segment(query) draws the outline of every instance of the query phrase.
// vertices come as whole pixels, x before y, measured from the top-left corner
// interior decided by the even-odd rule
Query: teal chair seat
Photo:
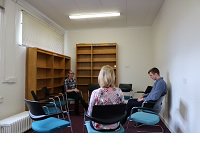
[[[71,128],[71,132],[73,132],[73,131],[70,118],[68,114],[67,118],[68,117],[68,120],[66,120],[66,118],[62,119],[58,118],[55,116],[60,117],[58,116],[64,113],[58,108],[55,108],[51,110],[49,110],[49,108],[45,106],[42,107],[40,103],[38,101],[26,100],[25,99],[25,103],[29,110],[29,115],[32,120],[34,120],[32,123],[32,127],[33,131],[41,133],[55,132],[57,129],[66,128],[64,127],[69,127]],[[55,113],[52,112],[55,111]],[[47,112],[44,111],[46,110]],[[44,109],[45,108],[47,109]]]
[[[131,115],[128,118],[128,120],[127,129],[129,125],[129,122],[134,122],[134,127],[139,127],[143,125],[155,126],[159,127],[162,131],[160,132],[164,132],[164,131],[163,127],[159,124],[160,120],[160,118],[159,114],[161,110],[162,102],[164,98],[164,96],[161,96],[158,100],[154,101],[148,101],[143,103],[142,106],[143,107],[133,107],[131,111]]]
[[[136,122],[137,122],[148,125],[153,125],[157,124],[160,120],[159,116],[158,115],[145,112],[137,112],[133,114],[129,117],[129,120]]]
[[[42,133],[46,133],[53,132],[60,128],[64,128],[70,126],[70,122],[65,120],[58,119],[58,118],[51,117],[43,120],[38,121],[34,121],[32,124],[32,129],[37,132]]]

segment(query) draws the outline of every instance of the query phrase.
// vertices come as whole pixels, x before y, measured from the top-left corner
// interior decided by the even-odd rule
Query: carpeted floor
[[[161,128],[160,128],[157,126],[148,126],[134,127],[132,122],[129,122],[129,125],[127,122],[124,126],[125,130],[125,133],[135,133],[146,132],[144,133],[148,132],[152,133],[153,132],[162,132]],[[83,122],[84,122],[83,115],[77,116],[72,114],[71,116],[72,124],[73,129],[74,133],[87,133],[87,131],[88,130],[84,129]],[[164,129],[164,133],[170,133],[169,129],[168,129],[162,121],[160,121],[159,125]],[[128,124],[128,129],[127,127]]]
[[[162,132],[161,128],[157,126],[148,126],[134,127],[132,122],[127,123],[127,121],[125,125],[124,124],[125,132],[126,133],[139,133],[143,132],[147,133]],[[80,113],[81,111],[80,115],[75,115],[72,111],[70,114],[72,115],[70,115],[72,123],[73,133],[87,133],[87,131],[84,126],[84,117],[82,108],[80,108]],[[161,122],[160,120],[159,125],[163,127],[164,133],[170,133],[169,129],[168,129],[162,121]],[[64,133],[71,133],[70,128],[68,128],[64,129],[57,132],[61,133],[59,132]],[[25,133],[32,133],[32,130],[30,130]],[[128,129],[127,127],[128,125]]]

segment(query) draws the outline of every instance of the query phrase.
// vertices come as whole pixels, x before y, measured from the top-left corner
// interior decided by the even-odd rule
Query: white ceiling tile
[[[66,29],[72,29],[91,28],[95,28],[116,27],[139,26],[146,26],[152,24],[164,0],[23,0],[30,3],[34,7],[43,13],[62,27]],[[118,11],[121,13],[121,17],[95,19],[93,20],[70,20],[67,16],[73,13],[79,13],[100,12],[104,12],[106,11]]]

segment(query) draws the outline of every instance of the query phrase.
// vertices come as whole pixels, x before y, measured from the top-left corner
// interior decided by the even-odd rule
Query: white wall
[[[21,47],[20,48],[16,42],[17,37],[16,36],[16,23],[18,17],[20,17],[16,13],[17,8],[14,2],[10,0],[6,0],[5,7],[6,7],[5,16],[6,23],[4,41],[3,40],[4,45],[4,49],[1,53],[0,76],[0,97],[3,97],[2,101],[3,101],[0,105],[0,119],[2,119],[14,114],[24,111],[25,86],[25,49]],[[8,83],[8,81],[10,81],[13,83]]]
[[[66,55],[72,56],[72,67],[75,71],[76,63],[76,44],[81,43],[118,43],[118,83],[133,83],[133,90],[143,90],[148,85],[153,83],[148,77],[147,72],[153,65],[153,61],[152,44],[151,37],[152,39],[151,27],[134,27],[132,28],[127,28],[105,29],[100,29],[80,30],[70,31],[66,32],[65,36],[66,42],[65,40],[65,45]]]
[[[199,95],[200,91],[199,89],[200,81],[200,70],[198,69],[200,65],[200,18],[199,20],[200,12],[200,0],[166,0],[161,10],[153,26],[155,39],[154,43],[155,53],[155,63],[160,65],[158,66],[163,70],[164,76],[167,80],[169,89],[168,96],[169,115],[166,114],[165,119],[168,120],[168,124],[171,130],[175,132],[200,132],[200,120],[198,119],[200,112],[200,99]]]
[[[85,30],[67,31],[65,35],[65,54],[72,57],[72,67],[75,71],[75,57],[76,59],[75,46],[76,43],[97,43],[116,42],[118,45],[118,60],[119,82],[128,82],[132,83],[135,90],[139,90],[152,83],[147,74],[148,69],[155,65],[156,67],[160,68],[161,74],[167,82],[168,86],[168,94],[166,98],[165,109],[164,114],[165,120],[168,124],[171,130],[175,132],[200,132],[200,122],[198,118],[200,103],[198,95],[200,91],[198,85],[200,85],[200,72],[198,69],[200,62],[199,58],[200,54],[200,22],[199,18],[200,14],[200,0],[166,0],[153,26],[153,33],[151,27],[120,28],[112,29],[97,29]],[[16,15],[15,11],[16,7],[11,0],[6,0],[6,7],[9,7],[6,15],[10,25],[6,25],[5,47],[3,61],[5,67],[0,67],[0,97],[3,97],[3,103],[0,103],[0,119],[20,112],[24,110],[25,84],[25,48],[17,46],[15,37],[16,27]],[[6,81],[10,77],[14,77],[15,83],[2,83],[2,81]]]
[[[129,28],[107,29],[98,29],[88,30],[70,31],[66,32],[65,37],[66,41],[65,42],[66,55],[72,56],[72,66],[75,70],[75,43],[95,43],[116,42],[118,45],[119,82],[127,82],[133,84],[135,90],[139,90],[143,89],[146,85],[152,84],[151,80],[147,77],[147,70],[152,66],[153,62],[153,58],[151,40],[151,27],[140,27],[136,28]],[[19,20],[19,14],[16,13],[18,9],[18,5],[11,0],[6,0],[6,19],[5,36],[4,40],[5,48],[1,53],[0,84],[0,97],[3,97],[2,104],[0,101],[0,119],[2,119],[20,112],[24,110],[25,86],[25,68],[26,50],[22,47],[17,44],[17,23]],[[12,83],[8,83],[9,78],[12,78]]]

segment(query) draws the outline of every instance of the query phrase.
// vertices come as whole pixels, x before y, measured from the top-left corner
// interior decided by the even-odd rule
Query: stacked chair
[[[50,114],[61,113],[60,107],[59,109],[56,104],[54,99],[52,98],[45,98],[39,99],[37,95],[36,95],[34,91],[31,91],[32,96],[34,100],[35,101],[39,102],[42,106],[46,114]]]
[[[33,120],[32,125],[32,130],[36,132],[43,133],[56,132],[60,129],[65,129],[63,128],[69,127],[71,128],[71,132],[73,132],[71,124],[71,120],[64,119],[62,118],[61,120],[59,116],[63,114],[63,112],[58,112],[53,114],[52,112],[51,114],[45,113],[45,112],[39,101],[29,100],[25,100],[25,103],[28,108],[29,112],[29,115],[32,120]]]
[[[71,120],[69,112],[69,108],[67,100],[67,95],[64,91],[60,93],[55,93],[51,94],[48,89],[47,87],[43,87],[42,89],[43,95],[44,93],[44,97],[43,99],[39,99],[33,90],[31,93],[33,97],[34,100],[39,103],[43,110],[46,115],[53,115],[58,114],[58,116],[65,120],[66,117],[70,123],[71,131],[72,133],[73,131],[71,125]]]

